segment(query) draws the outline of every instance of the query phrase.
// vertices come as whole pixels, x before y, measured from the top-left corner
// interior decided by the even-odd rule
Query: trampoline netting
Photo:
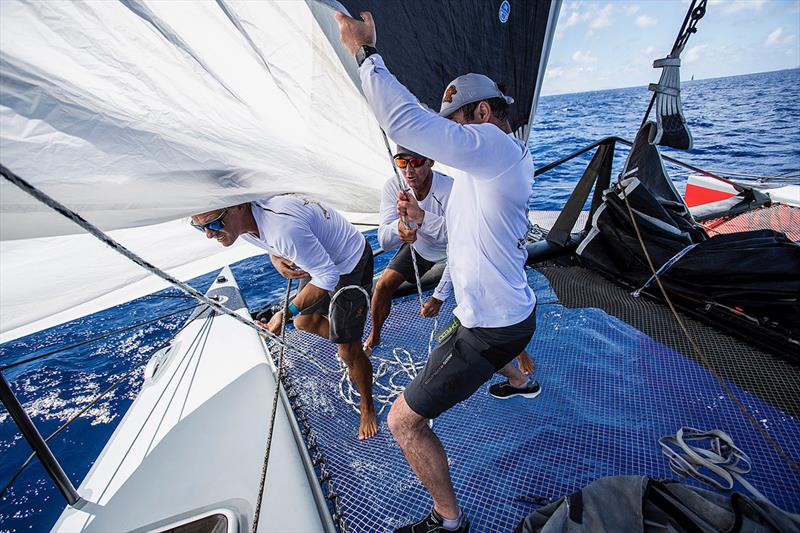
[[[639,474],[659,478],[675,478],[658,444],[658,438],[676,432],[681,426],[724,430],[753,461],[753,470],[744,477],[778,506],[790,512],[800,512],[800,479],[731,402],[710,372],[669,343],[660,342],[612,314],[595,307],[563,306],[544,274],[534,269],[528,270],[529,282],[537,294],[537,330],[527,349],[537,363],[536,377],[544,390],[536,399],[495,400],[487,394],[487,386],[434,421],[434,429],[446,448],[457,496],[472,522],[473,531],[509,531],[544,498],[559,498],[603,476]],[[337,368],[335,348],[330,342],[290,329],[286,339],[312,357],[287,352],[285,384],[291,398],[307,420],[308,436],[317,454],[324,456],[325,484],[334,487],[347,529],[360,532],[386,531],[425,514],[433,503],[411,470],[386,426],[386,412],[380,418],[379,435],[367,441],[357,441],[358,415],[340,398],[338,378],[319,367]],[[374,356],[387,358],[395,347],[406,349],[416,361],[425,361],[431,322],[418,316],[419,304],[415,297],[395,301]],[[732,390],[792,458],[800,457],[800,422],[790,414],[792,401],[779,408],[768,397],[747,391],[740,380],[728,380]],[[797,368],[787,365],[778,369],[796,399],[800,396]],[[446,324],[452,315],[452,303],[443,307],[439,324]],[[396,381],[404,386],[409,379],[402,375]]]

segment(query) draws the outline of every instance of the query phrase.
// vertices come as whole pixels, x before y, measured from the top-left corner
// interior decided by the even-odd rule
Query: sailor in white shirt
[[[401,185],[398,177],[389,178],[384,185],[380,208],[380,225],[378,229],[378,243],[385,250],[399,249],[378,280],[373,293],[371,306],[372,330],[365,344],[365,350],[369,351],[380,343],[381,329],[390,312],[392,295],[404,281],[416,283],[411,253],[413,245],[419,276],[424,275],[437,263],[446,259],[447,239],[445,212],[453,182],[451,178],[432,169],[434,161],[398,145],[394,155],[394,163],[400,171],[405,183]],[[408,189],[412,190],[420,208],[426,212],[426,224],[422,227],[413,229],[406,226],[397,211],[398,195],[405,193]],[[443,302],[449,296],[451,283],[445,282],[438,285],[433,295]]]
[[[447,530],[469,532],[469,522],[457,502],[450,477],[448,461],[441,442],[426,422],[473,394],[493,373],[508,365],[527,346],[535,329],[535,296],[528,285],[524,267],[527,254],[524,244],[528,226],[527,204],[532,188],[534,168],[527,146],[513,136],[506,116],[508,104],[513,102],[488,77],[471,73],[456,78],[445,89],[439,114],[428,111],[389,71],[375,48],[376,34],[371,14],[363,12],[364,23],[337,12],[342,44],[357,58],[363,92],[380,125],[389,137],[406,147],[455,169],[452,175],[454,182],[446,215],[448,238],[448,263],[457,305],[454,313],[460,322],[445,330],[451,332],[432,353],[425,368],[393,403],[388,419],[389,428],[415,473],[431,494],[435,508],[420,521],[397,529],[402,533],[415,533]],[[410,198],[399,204],[401,214],[423,227],[426,214]]]
[[[295,327],[328,338],[338,346],[338,354],[347,366],[350,377],[361,395],[359,439],[367,439],[377,434],[377,420],[372,398],[372,367],[361,345],[373,276],[373,253],[364,236],[338,212],[314,200],[295,195],[285,194],[192,216],[192,225],[224,246],[230,246],[240,236],[246,241],[267,251],[275,268],[287,279],[300,279],[297,294],[288,307],[289,317],[293,317]],[[265,325],[273,333],[279,333],[283,321],[282,310]]]

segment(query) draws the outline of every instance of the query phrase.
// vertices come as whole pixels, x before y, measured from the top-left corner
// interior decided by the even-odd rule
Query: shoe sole
[[[528,399],[532,399],[538,396],[542,391],[541,387],[539,390],[533,393],[517,393],[512,395],[506,396],[496,396],[490,392],[489,393],[490,396],[497,399],[504,400],[511,399],[517,397],[523,397]]]

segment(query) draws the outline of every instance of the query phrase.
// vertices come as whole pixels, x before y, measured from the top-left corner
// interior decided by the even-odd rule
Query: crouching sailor
[[[444,216],[453,181],[450,177],[433,170],[434,161],[398,145],[394,157],[394,163],[400,171],[405,182],[402,188],[397,178],[390,178],[384,185],[380,208],[380,225],[378,231],[378,242],[385,251],[400,248],[377,281],[371,304],[372,330],[365,344],[365,348],[370,350],[380,343],[381,329],[390,312],[392,294],[405,281],[416,283],[412,255],[412,245],[416,258],[418,273],[421,277],[436,264],[446,258],[447,235]],[[426,211],[425,224],[416,228],[409,228],[399,216],[396,206],[399,194],[405,196],[407,188],[411,189],[420,209]],[[444,301],[449,293],[449,283],[446,290],[439,286],[433,295]]]
[[[417,476],[432,495],[434,506],[429,515],[398,530],[403,533],[429,533],[449,530],[466,533],[470,525],[455,496],[445,450],[426,422],[473,395],[494,373],[512,361],[527,346],[535,329],[535,298],[525,275],[527,221],[527,202],[531,192],[534,170],[531,156],[524,143],[514,138],[507,117],[507,105],[512,102],[488,77],[469,73],[454,80],[445,90],[439,115],[429,111],[391,74],[375,48],[375,25],[369,12],[363,12],[365,23],[337,13],[343,45],[357,57],[363,92],[378,121],[389,137],[406,147],[453,168],[454,182],[446,215],[448,238],[448,262],[457,306],[453,312],[460,322],[432,353],[425,367],[394,403],[388,417],[389,428]]]
[[[377,433],[376,413],[372,400],[372,367],[361,345],[365,325],[373,275],[373,253],[364,236],[338,212],[318,202],[293,195],[278,195],[270,198],[203,213],[192,216],[192,225],[227,248],[239,237],[269,252],[274,267],[286,278],[301,279],[297,294],[287,309],[297,328],[329,339],[338,346],[338,355],[347,366],[350,378],[360,393],[360,418],[359,439],[368,439]],[[266,328],[278,334],[283,320],[282,311],[273,316]],[[330,305],[331,317],[327,316]]]

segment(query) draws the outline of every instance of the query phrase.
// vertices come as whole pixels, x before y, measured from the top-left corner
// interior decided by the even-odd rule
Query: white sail
[[[25,2],[10,0],[0,3],[0,152],[3,165],[104,229],[134,227],[172,220],[192,213],[287,191],[302,191],[345,211],[377,212],[380,186],[392,171],[379,128],[336,53],[305,2],[181,2],[134,0],[123,2]],[[76,233],[77,227],[4,181],[0,186],[0,237],[4,240]]]
[[[132,0],[127,2],[26,2],[11,0],[0,2],[0,163],[104,230],[129,228],[118,235],[125,244],[151,262],[187,280],[259,251],[245,246],[224,253],[215,242],[207,242],[178,217],[287,191],[304,192],[349,213],[349,219],[362,222],[378,211],[381,185],[392,172],[382,135],[360,92],[306,2],[180,2]],[[0,340],[4,341],[138,297],[166,286],[85,234],[59,238],[53,236],[82,232],[79,227],[2,179],[0,183],[0,291]]]

